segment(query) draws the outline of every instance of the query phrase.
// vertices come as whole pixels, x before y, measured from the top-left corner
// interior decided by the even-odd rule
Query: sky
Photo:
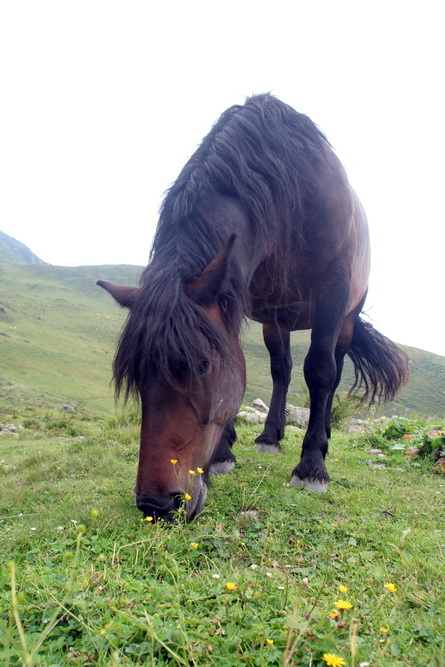
[[[164,193],[223,110],[252,94],[269,91],[312,119],[330,140],[366,210],[370,224],[373,260],[366,310],[375,327],[395,341],[445,355],[445,310],[443,270],[445,245],[444,205],[445,103],[443,84],[444,44],[441,2],[334,0],[255,1],[167,0],[163,2],[96,0],[17,0],[0,4],[0,230],[19,240],[45,261],[57,265],[146,264]]]

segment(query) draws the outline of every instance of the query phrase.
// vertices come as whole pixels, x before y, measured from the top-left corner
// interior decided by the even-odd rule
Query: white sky
[[[108,264],[146,264],[162,195],[223,109],[254,93],[270,91],[316,122],[334,146],[369,216],[373,249],[373,265],[367,309],[376,327],[394,340],[445,355],[443,273],[445,244],[444,205],[445,104],[444,83],[445,45],[441,2],[428,0],[319,1],[201,0],[140,1],[64,0],[0,1],[0,229],[26,244],[45,261],[61,265]]]

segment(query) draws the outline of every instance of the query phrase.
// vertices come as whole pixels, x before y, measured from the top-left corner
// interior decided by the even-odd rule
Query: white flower
[[[258,568],[258,565],[257,564],[253,564],[249,567],[253,570],[254,570]]]
[[[69,520],[74,524],[77,525],[78,521],[73,519]]]
[[[31,527],[31,531],[35,531],[38,529],[35,527]]]
[[[285,590],[285,587],[283,586],[277,586],[277,589],[281,590]]]
[[[220,574],[216,573],[212,575],[212,578],[216,579],[220,579]]]
[[[57,530],[61,531],[64,530],[64,526],[59,526],[58,525]]]
[[[266,576],[268,577],[272,577],[273,576],[271,572],[266,572]]]

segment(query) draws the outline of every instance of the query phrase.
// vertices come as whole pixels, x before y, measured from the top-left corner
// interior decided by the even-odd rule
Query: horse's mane
[[[268,93],[248,98],[243,106],[235,105],[225,111],[185,166],[165,197],[152,249],[153,255],[167,243],[176,243],[177,236],[190,218],[195,232],[196,215],[209,193],[214,191],[234,196],[242,202],[248,212],[257,238],[274,255],[285,247],[290,247],[296,252],[304,246],[303,223],[304,202],[309,195],[317,191],[319,180],[318,164],[326,162],[326,153],[331,150],[327,139],[310,119]]]
[[[169,384],[178,386],[178,377],[184,372],[190,379],[198,374],[204,351],[212,347],[229,363],[226,338],[185,292],[184,284],[203,270],[226,245],[229,232],[209,227],[202,214],[210,194],[216,192],[234,196],[242,203],[248,213],[257,246],[262,256],[272,258],[273,279],[284,281],[280,271],[285,253],[291,249],[294,253],[304,248],[304,206],[306,198],[318,188],[317,164],[326,161],[326,153],[331,150],[327,141],[311,120],[269,94],[249,98],[243,106],[236,105],[225,111],[185,166],[164,199],[152,248],[151,259],[141,278],[141,289],[122,333],[115,359],[114,370],[117,393],[125,386],[126,395],[138,392],[146,377],[155,371]],[[229,334],[238,332],[246,309],[248,285],[243,284],[240,271],[232,265],[227,287],[220,301]]]

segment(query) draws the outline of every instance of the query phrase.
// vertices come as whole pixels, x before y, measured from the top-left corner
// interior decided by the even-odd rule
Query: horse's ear
[[[139,292],[139,288],[133,287],[119,286],[105,281],[99,280],[96,284],[100,286],[110,293],[117,302],[123,307],[131,308],[133,305],[136,297]]]
[[[202,306],[208,305],[215,302],[218,296],[224,289],[224,284],[228,276],[228,270],[229,260],[236,237],[236,235],[232,234],[225,249],[215,257],[201,274],[201,275],[187,283],[186,288],[186,292],[194,302]]]

